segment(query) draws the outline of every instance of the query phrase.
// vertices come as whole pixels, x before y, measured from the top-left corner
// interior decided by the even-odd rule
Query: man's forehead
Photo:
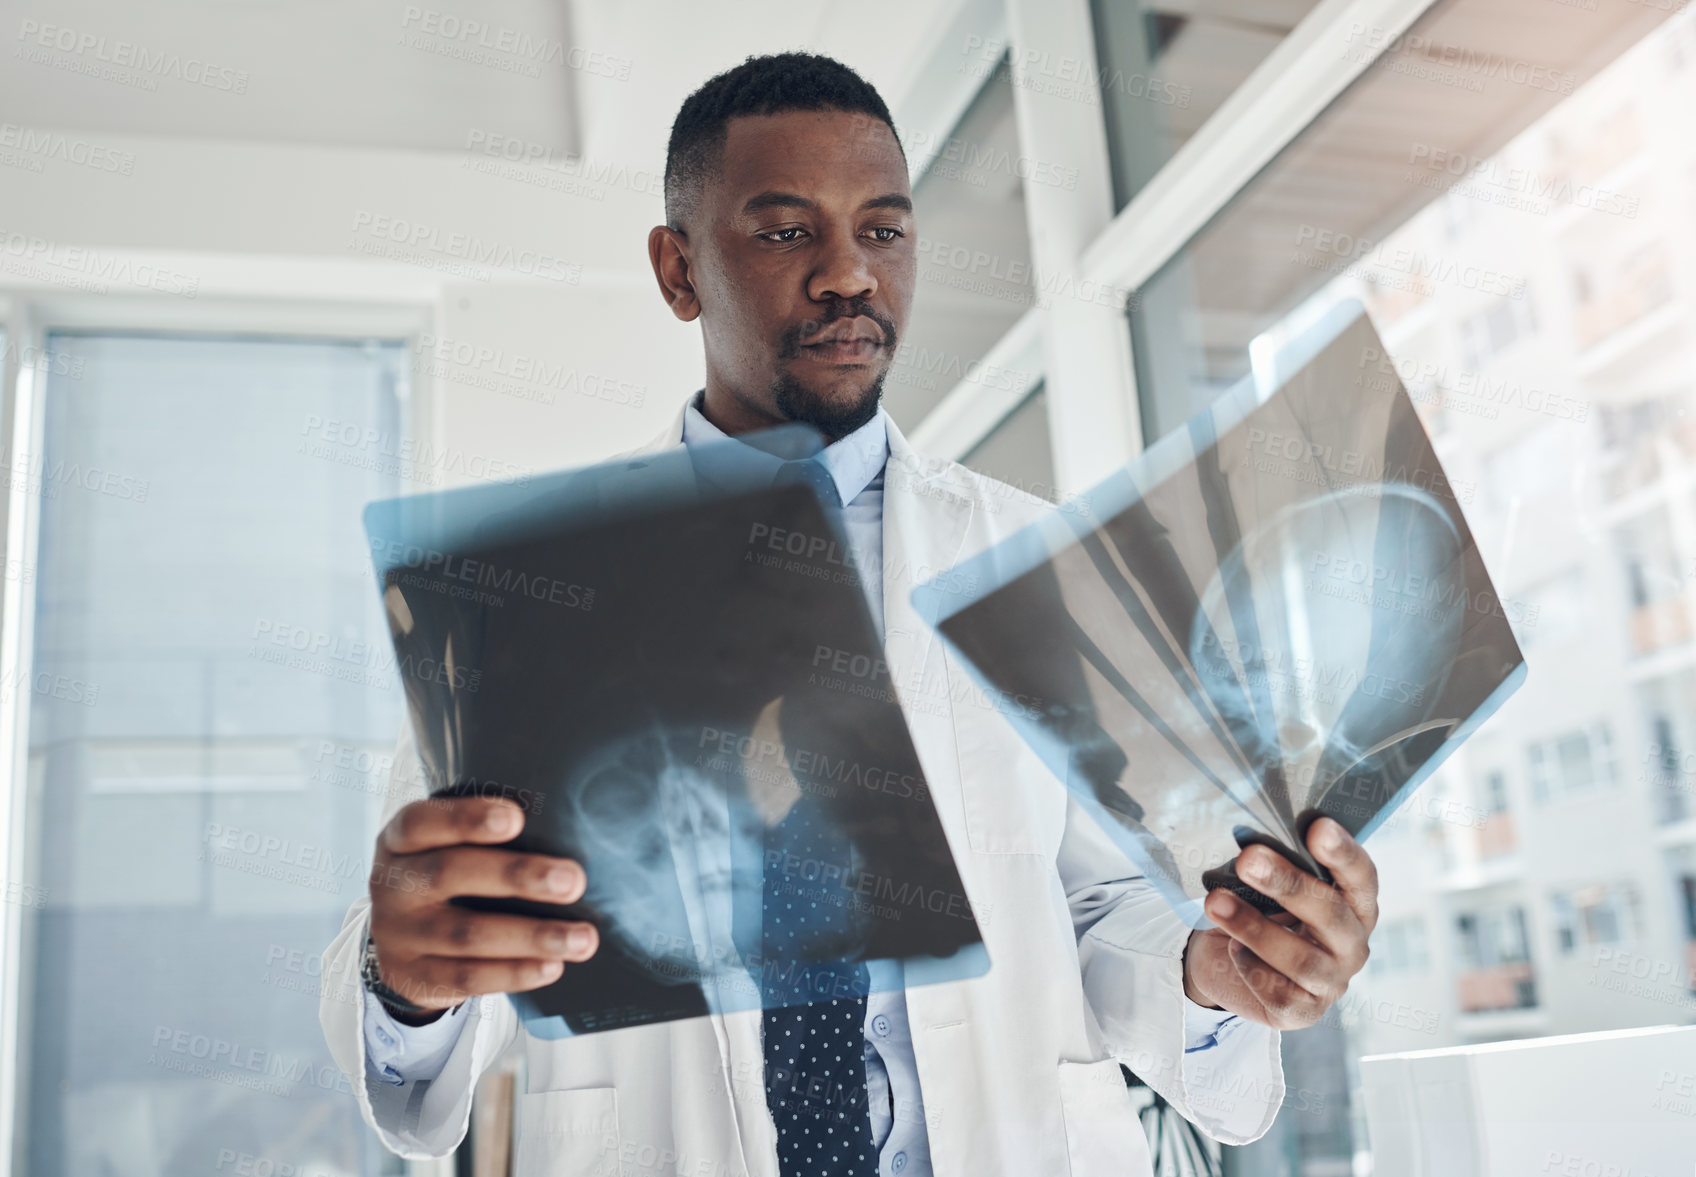
[[[790,111],[772,115],[739,116],[728,121],[721,168],[722,180],[727,194],[770,189],[794,190],[800,187],[824,187],[845,194],[872,189],[906,191],[907,166],[893,131],[880,119],[858,112],[824,111]]]

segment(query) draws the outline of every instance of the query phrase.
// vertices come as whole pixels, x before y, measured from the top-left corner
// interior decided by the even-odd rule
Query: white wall
[[[67,133],[70,139],[100,145],[129,175],[70,164],[49,149],[24,154],[42,168],[6,167],[0,187],[0,285],[60,294],[103,275],[111,294],[147,292],[145,282],[124,281],[125,264],[148,259],[171,273],[160,298],[189,320],[221,296],[425,305],[433,309],[439,350],[421,349],[421,364],[433,370],[434,440],[537,468],[582,462],[639,443],[657,431],[702,373],[698,329],[675,322],[658,296],[646,259],[646,232],[663,217],[658,169],[590,159],[599,183],[557,165],[512,164],[495,157]],[[523,362],[556,373],[554,403],[543,403],[548,390],[505,375]],[[459,235],[508,264],[467,268]],[[74,251],[78,246],[100,251],[93,259]],[[361,250],[393,250],[387,258]]]

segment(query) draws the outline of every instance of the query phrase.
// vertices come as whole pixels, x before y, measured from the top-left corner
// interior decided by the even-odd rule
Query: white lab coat
[[[1148,1146],[1120,1071],[1121,1061],[1214,1138],[1231,1144],[1255,1140],[1268,1129],[1284,1096],[1278,1034],[1261,1026],[1239,1026],[1229,1073],[1207,1061],[1211,1051],[1186,1056],[1181,957],[1190,930],[1082,812],[996,709],[972,687],[964,667],[914,611],[910,590],[1037,518],[1047,504],[959,466],[917,456],[891,423],[884,503],[884,591],[888,661],[934,801],[993,964],[981,978],[910,988],[907,1001],[936,1177],[1136,1177],[1150,1172]],[[523,1035],[528,1090],[518,1097],[517,1177],[779,1177],[774,1128],[765,1103],[759,1012],[755,1011],[656,1024],[555,1041]],[[409,1157],[444,1156],[466,1133],[472,1085],[522,1029],[505,997],[481,997],[439,1078],[402,1088],[364,1082],[363,1005],[357,980],[370,902],[360,899],[325,954],[321,1020],[332,1054],[351,1078],[362,1112],[390,1149]],[[681,444],[680,417],[641,453]],[[408,779],[411,741],[403,737],[394,779]],[[390,793],[390,812],[412,798]]]

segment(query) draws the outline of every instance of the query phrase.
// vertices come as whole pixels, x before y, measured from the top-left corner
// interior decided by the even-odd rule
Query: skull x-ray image
[[[474,487],[372,504],[365,517],[413,729],[434,794],[507,796],[526,809],[526,827],[510,848],[572,857],[584,863],[589,890],[574,906],[464,897],[464,906],[592,920],[601,932],[601,950],[548,987],[512,997],[532,1034],[555,1038],[696,1015],[831,999],[829,962],[867,964],[873,990],[978,975],[990,965],[894,692],[819,671],[820,660],[886,664],[840,525],[805,485],[775,487],[740,439],[637,457],[517,483]],[[783,458],[816,452],[818,439],[804,431],[779,430],[753,443]],[[771,899],[813,914],[774,931]]]
[[[1496,596],[1461,509],[1471,490],[1448,481],[1405,391],[1361,380],[1384,347],[1356,302],[1339,308],[1286,351],[1276,372],[1254,376],[1105,482],[956,570],[984,587],[970,601],[921,585],[914,601],[987,688],[1043,701],[1009,720],[1192,927],[1208,926],[1200,904],[1211,887],[1227,887],[1266,911],[1277,906],[1236,878],[1230,862],[1248,843],[1266,844],[1319,878],[1327,875],[1305,850],[1306,830],[1326,814],[1363,839],[1519,686],[1526,672],[1503,602]]]
[[[584,858],[597,863],[584,901],[600,915],[609,945],[650,978],[663,984],[698,983],[730,971],[739,957],[703,951],[734,944],[731,928],[737,897],[746,892],[747,871],[761,862],[764,823],[749,801],[693,758],[689,732],[641,731],[604,745],[569,770],[558,791],[566,823],[574,832]]]

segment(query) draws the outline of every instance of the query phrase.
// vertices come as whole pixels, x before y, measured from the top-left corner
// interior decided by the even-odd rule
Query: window
[[[1654,748],[1662,772],[1674,776],[1679,770],[1680,759],[1678,745],[1674,727],[1670,717],[1664,714],[1658,714],[1653,718]]]
[[[1652,738],[1644,759],[1643,776],[1649,787],[1654,806],[1654,819],[1657,824],[1666,825],[1683,821],[1691,812],[1691,777],[1685,770],[1678,731],[1671,717],[1664,712],[1656,712],[1651,722]],[[1647,706],[1657,706],[1661,704],[1646,701]]]
[[[1641,935],[1641,916],[1637,894],[1629,884],[1598,884],[1567,891],[1555,891],[1550,898],[1557,950],[1568,956],[1579,949],[1636,940]]]
[[[250,1156],[303,1173],[376,1174],[383,1162],[318,1029],[319,956],[362,889],[383,777],[346,768],[391,750],[402,710],[359,518],[363,503],[401,491],[394,466],[408,369],[402,345],[172,336],[52,335],[45,387],[37,588],[29,721],[29,855],[48,901],[37,916],[22,967],[32,979],[24,1171],[38,1177],[214,1172],[220,1156]]]
[[[1642,559],[1629,554],[1626,558],[1626,573],[1628,596],[1633,608],[1641,608],[1650,604],[1653,598],[1650,587],[1652,578]]]
[[[1465,320],[1469,366],[1476,373],[1497,354],[1506,350],[1517,341],[1534,333],[1537,326],[1529,298],[1497,301]]]
[[[1521,749],[1535,803],[1601,794],[1649,726],[1632,702],[1639,678],[1684,671],[1696,612],[1668,607],[1640,626],[1678,657],[1635,662],[1614,533],[1651,504],[1687,518],[1696,454],[1696,416],[1666,413],[1636,439],[1643,449],[1608,453],[1602,437],[1612,407],[1696,388],[1696,369],[1679,344],[1696,330],[1689,307],[1668,296],[1696,240],[1688,210],[1692,184],[1686,128],[1669,112],[1690,109],[1689,68],[1674,83],[1659,65],[1666,41],[1646,5],[1541,4],[1535,38],[1479,0],[1450,0],[1428,6],[1410,28],[1380,35],[1377,58],[1245,181],[1214,144],[1222,119],[1196,137],[1163,183],[1141,186],[1154,169],[1131,167],[1164,146],[1108,125],[1117,199],[1147,220],[1120,219],[1093,254],[1118,253],[1137,288],[1127,319],[1143,438],[1153,440],[1177,428],[1252,371],[1251,353],[1269,354],[1346,298],[1364,301],[1384,342],[1383,371],[1404,383],[1427,425],[1511,620],[1533,655],[1528,684],[1450,764],[1442,795],[1471,797],[1490,811],[1454,883],[1488,880],[1487,894],[1522,887],[1527,898],[1457,915],[1452,904],[1476,895],[1429,886],[1442,847],[1467,848],[1468,836],[1387,849],[1380,862],[1386,888],[1420,896],[1425,927],[1461,940],[1460,1008],[1470,1014],[1548,1007],[1539,1032],[1567,1034],[1620,1023],[1570,989],[1539,995],[1526,936],[1569,857],[1542,843],[1564,824],[1514,811],[1508,782]],[[1598,877],[1628,879],[1639,896],[1662,884],[1637,838],[1593,839]],[[1142,6],[1095,3],[1098,47],[1106,12],[1132,31],[1125,44],[1158,45],[1172,27],[1145,21]],[[1527,1031],[1523,1024],[1445,1023],[1432,1046]],[[1267,1166],[1321,1167],[1288,1136],[1254,1146]],[[1350,1051],[1405,1050],[1411,1043],[1362,1019]],[[1643,829],[1642,790],[1606,793],[1622,830]],[[1686,523],[1658,550],[1677,554],[1681,575],[1695,553]],[[1375,970],[1399,959],[1401,931],[1375,936]],[[1567,722],[1602,709],[1634,742],[1616,750],[1610,726]],[[1174,211],[1181,194],[1206,205],[1201,225]],[[1681,959],[1664,919],[1656,958]],[[1176,249],[1154,239],[1175,225],[1186,239]],[[1493,736],[1508,753],[1484,756],[1476,740]],[[1688,11],[1666,22],[1679,35],[1696,24]],[[1074,390],[1050,380],[1057,411]],[[1646,39],[1617,60],[1608,47]],[[1062,467],[1070,436],[1055,430]],[[1324,1158],[1346,1171],[1350,1152]]]
[[[1617,783],[1617,771],[1610,731],[1606,723],[1598,723],[1587,729],[1530,744],[1528,754],[1533,798],[1540,802],[1589,793],[1601,787],[1611,787]]]
[[[1518,906],[1458,915],[1456,921],[1459,954],[1464,967],[1474,969],[1529,962],[1530,957],[1524,910]]]
[[[1536,1007],[1538,1001],[1523,908],[1516,905],[1473,913],[1463,913],[1456,916],[1457,953],[1463,969],[1457,977],[1458,1001],[1462,1013],[1477,1014]]]
[[[1091,0],[1100,103],[1108,137],[1116,208],[1123,208],[1161,167],[1183,146],[1315,4],[1315,0],[1281,0],[1277,3],[1176,5],[1139,0]],[[1349,51],[1365,52],[1365,45],[1350,44]]]
[[[1682,392],[1666,396],[1638,399],[1622,404],[1602,406],[1599,414],[1602,439],[1609,449],[1624,449],[1643,440],[1653,438],[1656,433],[1674,428],[1689,412],[1689,396]]]
[[[1485,812],[1490,815],[1505,812],[1508,808],[1507,783],[1505,773],[1498,771],[1488,773],[1484,791]]]
[[[1546,146],[1563,132],[1575,143],[1607,142],[1620,90],[1633,90],[1642,76],[1622,64],[1566,105],[1561,102],[1606,61],[1596,39],[1609,22],[1578,8],[1542,14],[1535,66],[1547,86],[1497,84],[1477,75],[1510,62],[1528,65],[1526,40],[1482,3],[1454,0],[1432,6],[1399,37],[1358,21],[1347,34],[1344,56],[1373,62],[1140,287],[1132,304],[1130,325],[1145,438],[1156,438],[1180,425],[1248,372],[1250,344],[1302,315],[1316,296],[1364,295],[1382,327],[1413,310],[1452,326],[1454,353],[1416,356],[1451,375],[1477,379],[1463,344],[1465,320],[1484,313],[1477,339],[1491,346],[1563,329],[1571,285],[1563,279],[1560,292],[1530,289],[1544,273],[1571,272],[1546,263],[1569,255],[1560,218],[1628,222],[1637,215],[1636,190],[1584,188],[1566,175],[1568,167],[1593,166],[1594,150],[1570,158]],[[1475,389],[1461,399],[1476,419],[1519,420],[1496,392]],[[1566,390],[1532,386],[1513,395],[1519,401],[1568,400]],[[1609,329],[1633,308],[1619,307],[1594,330]],[[1478,63],[1458,70],[1432,68],[1438,60]],[[1490,320],[1491,303],[1536,304],[1498,312]],[[1442,208],[1444,197],[1466,203],[1466,212]],[[1670,92],[1650,100],[1674,105],[1684,100]],[[1574,405],[1548,410],[1574,421]],[[1504,145],[1504,136],[1515,127],[1525,132]],[[1629,21],[1645,35],[1652,22]],[[1633,127],[1633,145],[1648,131]]]
[[[1424,972],[1429,966],[1425,922],[1420,916],[1382,923],[1373,933],[1369,962],[1375,975],[1388,976]]]
[[[1038,497],[1052,499],[1056,497],[1045,392],[1039,387],[964,458],[964,464],[973,469]]]
[[[1687,586],[1687,570],[1679,566],[1674,525],[1665,509],[1653,508],[1638,514],[1616,530],[1617,544],[1624,566],[1627,590],[1633,607],[1640,610],[1660,602],[1684,596]],[[1656,645],[1681,640],[1685,636],[1675,628],[1664,632],[1656,629],[1637,635],[1648,646],[1639,652],[1650,653]],[[1656,614],[1639,614],[1650,617]]]
[[[996,389],[1011,381],[1034,382],[1035,373],[1013,372],[982,364],[986,352],[1027,310],[1044,300],[1044,276],[1033,271],[1022,173],[1066,183],[1058,160],[1022,152],[1015,122],[1013,84],[1004,59],[993,70],[949,137],[938,146],[934,158],[912,187],[919,238],[916,244],[918,288],[909,322],[886,380],[885,406],[900,427],[911,429],[960,382]]]

